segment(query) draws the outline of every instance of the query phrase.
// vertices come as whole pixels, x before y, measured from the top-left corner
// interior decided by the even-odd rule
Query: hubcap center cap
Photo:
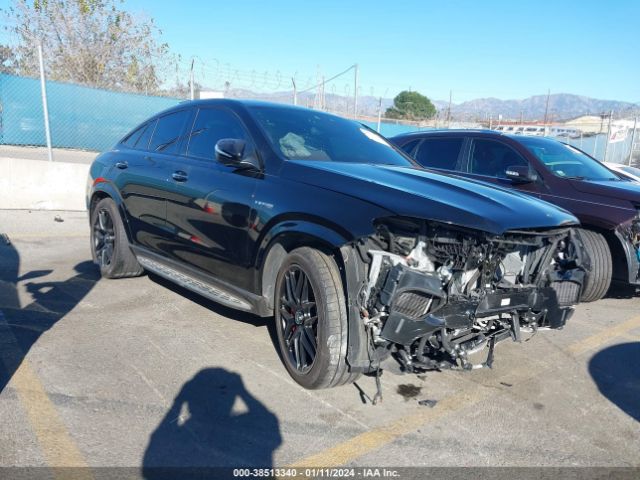
[[[294,316],[295,322],[297,325],[301,325],[303,323],[304,319],[304,312],[301,310],[297,310]]]

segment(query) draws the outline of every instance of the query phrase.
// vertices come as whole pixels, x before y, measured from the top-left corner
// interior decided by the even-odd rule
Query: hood
[[[569,181],[573,188],[580,192],[585,193],[613,198],[619,200],[627,200],[636,204],[640,204],[640,184],[632,181],[615,181],[603,180],[599,181],[593,180],[574,180],[570,179]]]
[[[500,235],[509,229],[549,228],[577,224],[578,220],[570,213],[546,202],[521,194],[480,182],[409,167],[335,162],[305,161],[287,161],[282,172],[284,178],[345,194],[382,207],[398,215],[432,220],[480,230]]]

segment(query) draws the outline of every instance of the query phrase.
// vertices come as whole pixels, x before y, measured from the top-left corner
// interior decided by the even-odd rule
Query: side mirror
[[[240,162],[243,157],[246,145],[245,141],[238,139],[220,139],[215,146],[215,154],[217,160],[224,164],[236,164]]]
[[[506,168],[505,173],[506,177],[514,183],[518,184],[522,184],[529,183],[537,181],[538,177],[536,173],[531,171],[528,166],[521,166],[510,166]]]
[[[257,158],[254,154],[245,155],[246,143],[244,140],[227,138],[228,139],[220,139],[215,146],[215,152],[216,160],[225,165],[232,166],[238,168],[256,169],[259,170],[260,168]]]

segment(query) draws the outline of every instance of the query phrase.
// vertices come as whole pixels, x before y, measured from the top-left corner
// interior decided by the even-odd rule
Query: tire
[[[354,382],[360,375],[355,372],[350,372],[346,363],[348,325],[345,295],[339,270],[334,260],[320,251],[307,247],[303,247],[294,250],[287,255],[277,275],[274,300],[276,327],[282,360],[291,377],[304,388],[311,389],[327,388]],[[313,346],[311,340],[315,340],[315,355],[312,361],[308,361],[311,355],[305,346]],[[308,357],[305,365],[301,360],[303,356]],[[296,357],[296,335],[297,339],[297,350],[301,353]],[[305,277],[307,286],[305,303]]]
[[[581,302],[590,302],[598,300],[604,297],[610,286],[612,278],[612,259],[610,250],[607,242],[603,235],[590,230],[580,229],[579,232],[583,245],[584,249],[590,258],[591,268],[586,274],[582,291],[581,298]]]
[[[91,221],[91,248],[93,261],[98,265],[102,276],[106,278],[121,278],[138,276],[144,272],[130,248],[124,226],[115,202],[110,198],[104,198],[98,202],[92,210],[90,215]]]

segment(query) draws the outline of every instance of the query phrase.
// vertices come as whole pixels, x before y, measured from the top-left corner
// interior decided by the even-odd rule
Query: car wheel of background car
[[[102,276],[108,278],[118,278],[139,276],[143,270],[129,246],[124,226],[115,203],[111,198],[104,198],[98,202],[91,212],[91,244],[93,261],[99,266]]]
[[[581,302],[591,302],[601,299],[606,293],[609,288],[612,277],[612,257],[606,239],[600,234],[591,230],[580,229],[580,235],[585,249],[590,258],[591,268],[587,273],[584,283],[581,298]]]
[[[353,382],[357,379],[358,374],[349,372],[345,361],[347,345],[347,325],[346,302],[339,270],[334,260],[320,251],[306,247],[293,250],[285,259],[277,276],[275,295],[275,312],[276,326],[283,362],[293,379],[307,389],[317,389],[331,387]]]

